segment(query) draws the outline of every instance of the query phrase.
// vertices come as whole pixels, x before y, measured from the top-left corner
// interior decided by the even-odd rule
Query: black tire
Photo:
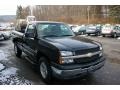
[[[40,57],[39,64],[39,71],[40,75],[43,80],[44,81],[49,84],[51,83],[52,77],[52,71],[50,65],[47,60],[46,58],[42,57],[41,59]],[[43,70],[44,68],[44,72]]]
[[[98,36],[98,33],[96,33],[95,36]]]
[[[89,36],[90,36],[90,34],[86,34]]]
[[[4,40],[7,40],[8,38],[4,36]]]
[[[96,35],[96,36],[100,36],[100,32],[99,31]]]
[[[104,37],[105,37],[105,35],[101,35]]]
[[[3,35],[2,35],[5,41],[6,40],[9,39]]]
[[[16,56],[20,58],[22,54],[22,49],[21,51],[15,43],[14,45],[14,51]]]
[[[115,38],[117,37],[117,34],[115,32],[112,37]]]

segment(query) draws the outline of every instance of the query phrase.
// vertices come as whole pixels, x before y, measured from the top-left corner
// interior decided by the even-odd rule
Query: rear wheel
[[[14,50],[15,54],[17,57],[21,57],[22,53],[22,49],[21,51],[15,43],[14,46]]]
[[[96,36],[100,36],[100,32],[99,31],[96,35]]]
[[[40,58],[39,63],[39,70],[41,78],[47,83],[51,83],[50,82],[52,78],[52,76],[51,71],[52,73],[50,65],[47,61],[46,58]]]
[[[117,36],[117,34],[115,32],[113,35],[113,38],[116,38]]]
[[[8,38],[4,36],[4,40],[7,40]]]
[[[9,39],[4,35],[2,35],[4,40],[5,40]]]
[[[84,32],[81,32],[81,35],[84,35]]]
[[[104,37],[105,37],[105,35],[101,35]]]

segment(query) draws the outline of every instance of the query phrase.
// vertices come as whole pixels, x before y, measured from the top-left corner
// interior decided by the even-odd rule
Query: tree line
[[[16,19],[25,19],[27,15],[32,15],[36,16],[37,21],[38,20],[42,20],[41,21],[43,20],[46,21],[50,20],[51,21],[60,21],[70,23],[80,23],[78,24],[87,23],[120,23],[120,15],[119,17],[120,6],[118,5],[110,5],[112,6],[106,5],[37,5],[33,6],[28,6],[24,7],[20,6],[17,6],[16,17]]]

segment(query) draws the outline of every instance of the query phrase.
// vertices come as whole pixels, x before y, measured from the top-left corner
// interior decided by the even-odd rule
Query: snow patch
[[[7,55],[3,52],[5,51],[0,50],[0,61],[4,60],[8,60],[7,57]]]
[[[120,40],[120,37],[116,38]]]
[[[28,80],[24,79],[24,78],[17,75],[17,68],[12,67],[7,69],[6,69],[1,72],[0,73],[0,85],[29,85],[33,83]]]
[[[84,37],[88,35],[79,35]]]
[[[9,68],[1,72],[3,75],[9,75],[14,74],[12,75],[16,74],[17,70],[18,69],[12,67],[10,68]]]
[[[4,65],[0,63],[0,71],[4,69],[6,67]]]
[[[97,37],[101,37],[103,36],[99,36]]]

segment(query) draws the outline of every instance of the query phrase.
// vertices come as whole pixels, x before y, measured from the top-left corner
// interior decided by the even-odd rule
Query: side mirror
[[[71,25],[70,29],[73,30],[72,26]]]
[[[35,38],[35,34],[33,33],[25,33],[25,37],[30,38]]]

